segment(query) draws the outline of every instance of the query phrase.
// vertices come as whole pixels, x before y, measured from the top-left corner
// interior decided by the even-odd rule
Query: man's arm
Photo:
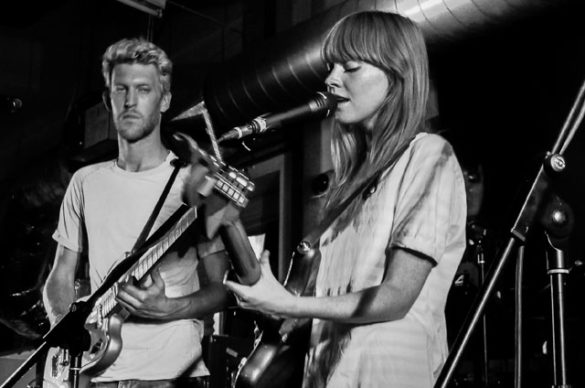
[[[119,290],[117,300],[134,315],[139,317],[157,320],[170,320],[199,318],[221,310],[227,305],[228,294],[222,282],[225,273],[229,267],[228,255],[224,250],[200,257],[200,264],[199,275],[201,288],[192,294],[175,298],[168,298],[165,294],[165,284],[157,268],[151,273],[153,283],[144,289],[131,284],[127,284]]]
[[[52,269],[47,278],[43,291],[43,300],[51,325],[55,324],[59,318],[69,311],[69,307],[75,299],[75,294],[74,285],[76,268],[80,257],[80,253],[73,251],[58,243],[54,263]]]

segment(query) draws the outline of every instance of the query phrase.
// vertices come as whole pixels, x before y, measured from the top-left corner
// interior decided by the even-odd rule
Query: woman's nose
[[[328,76],[325,81],[325,83],[327,86],[328,91],[333,91],[334,87],[338,87],[341,85],[340,76],[340,66],[338,65],[333,65],[333,66]]]

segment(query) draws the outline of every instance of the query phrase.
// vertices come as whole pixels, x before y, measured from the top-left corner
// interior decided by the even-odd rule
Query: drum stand
[[[508,259],[518,246],[524,245],[533,224],[550,198],[551,188],[554,178],[564,170],[566,166],[563,155],[580,125],[585,115],[585,83],[583,83],[555,144],[544,160],[533,182],[529,192],[510,232],[510,237],[504,251],[494,263],[478,296],[458,335],[434,387],[446,388],[451,378],[475,327],[479,322],[488,301]],[[553,243],[553,250],[549,256],[549,274],[552,282],[551,293],[553,315],[554,371],[554,387],[569,387],[566,378],[566,363],[564,337],[564,292],[563,283],[566,272],[564,255]]]

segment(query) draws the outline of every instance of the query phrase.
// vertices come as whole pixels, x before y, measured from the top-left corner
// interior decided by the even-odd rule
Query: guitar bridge
[[[69,366],[69,358],[67,349],[61,349],[51,358],[51,375],[55,378],[59,377],[62,374],[63,370]]]

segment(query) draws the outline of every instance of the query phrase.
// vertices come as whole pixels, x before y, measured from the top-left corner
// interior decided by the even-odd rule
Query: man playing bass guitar
[[[117,131],[119,151],[116,159],[84,167],[74,173],[61,206],[59,221],[54,237],[58,244],[55,261],[44,288],[44,300],[52,325],[67,312],[74,298],[74,276],[82,253],[88,253],[91,289],[98,287],[111,269],[132,249],[173,171],[172,161],[177,158],[161,140],[161,116],[169,107],[171,96],[170,88],[172,64],[165,52],[155,45],[142,39],[123,39],[107,48],[103,56],[102,69],[107,90],[104,97]],[[121,352],[112,365],[92,380],[92,387],[178,387],[177,377],[186,376],[190,387],[203,386],[208,371],[202,360],[201,340],[204,331],[202,318],[223,308],[227,294],[221,282],[229,263],[220,239],[205,240],[196,222],[179,239],[165,257],[140,283],[129,281],[117,290],[116,302],[131,315],[120,331],[123,342]],[[190,172],[184,167],[179,170],[151,230],[155,231],[181,206],[183,185]]]

